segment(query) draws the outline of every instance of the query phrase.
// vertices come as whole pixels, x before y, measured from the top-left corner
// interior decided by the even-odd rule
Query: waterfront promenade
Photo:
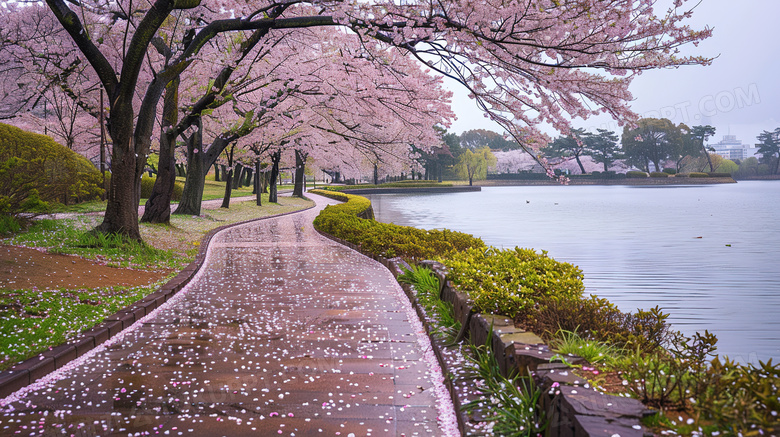
[[[318,235],[311,224],[321,208],[334,201],[310,194],[318,206],[308,211],[253,222],[223,230],[211,240],[206,261],[191,283],[168,302],[108,342],[37,383],[3,400],[0,406],[0,435],[82,435],[307,436],[311,435],[370,436],[458,435],[454,412],[426,336],[407,299],[390,273],[379,263]]]

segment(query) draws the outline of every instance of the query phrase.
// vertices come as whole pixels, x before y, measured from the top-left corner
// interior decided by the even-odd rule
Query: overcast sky
[[[698,30],[706,25],[714,28],[714,35],[690,51],[709,57],[717,57],[709,67],[689,66],[672,69],[645,72],[632,83],[631,90],[635,99],[630,105],[641,116],[670,118],[675,124],[683,122],[690,126],[709,123],[717,129],[715,136],[710,142],[716,142],[729,132],[745,143],[755,144],[759,132],[780,127],[780,26],[777,22],[780,12],[780,0],[702,0],[689,23]],[[449,130],[459,134],[465,130],[481,128],[502,131],[499,127],[483,117],[464,93],[456,86],[449,86],[456,94],[452,104],[459,118]],[[621,129],[608,117],[575,122],[575,126],[593,129],[607,127],[620,133]]]

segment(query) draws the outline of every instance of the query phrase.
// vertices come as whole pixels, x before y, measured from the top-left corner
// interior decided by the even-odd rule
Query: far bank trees
[[[697,126],[689,127],[682,123],[676,126],[669,119],[661,119],[647,118],[639,120],[636,128],[625,127],[622,137],[623,151],[628,163],[648,172],[653,171],[661,171],[665,162],[671,160],[675,162],[676,170],[680,171],[685,165],[690,165],[693,160],[702,159],[710,169],[717,168],[704,144],[709,137],[715,133],[715,129],[711,126]]]
[[[756,137],[760,141],[758,151],[762,156],[760,162],[769,166],[771,174],[777,174],[780,170],[780,128],[778,128],[773,131],[764,131]]]

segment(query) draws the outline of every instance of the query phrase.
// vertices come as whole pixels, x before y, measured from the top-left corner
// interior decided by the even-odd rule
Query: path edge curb
[[[4,399],[19,390],[35,382],[87,353],[124,330],[166,302],[187,285],[200,269],[204,263],[210,242],[218,233],[231,228],[255,222],[303,212],[316,207],[316,203],[304,209],[251,219],[214,228],[201,238],[199,251],[194,260],[183,269],[173,278],[164,284],[156,291],[105,318],[102,322],[80,334],[70,341],[51,348],[37,355],[19,363],[0,373],[0,399]]]

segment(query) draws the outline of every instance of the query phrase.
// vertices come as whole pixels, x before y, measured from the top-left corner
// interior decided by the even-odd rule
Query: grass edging
[[[195,259],[157,291],[105,318],[103,322],[80,334],[73,340],[55,347],[15,365],[5,371],[0,372],[0,398],[4,398],[58,369],[95,348],[159,307],[189,283],[202,266],[205,259],[209,243],[217,233],[233,227],[267,219],[280,217],[305,211],[316,206],[312,205],[304,209],[251,219],[218,227],[209,231],[202,239]]]

